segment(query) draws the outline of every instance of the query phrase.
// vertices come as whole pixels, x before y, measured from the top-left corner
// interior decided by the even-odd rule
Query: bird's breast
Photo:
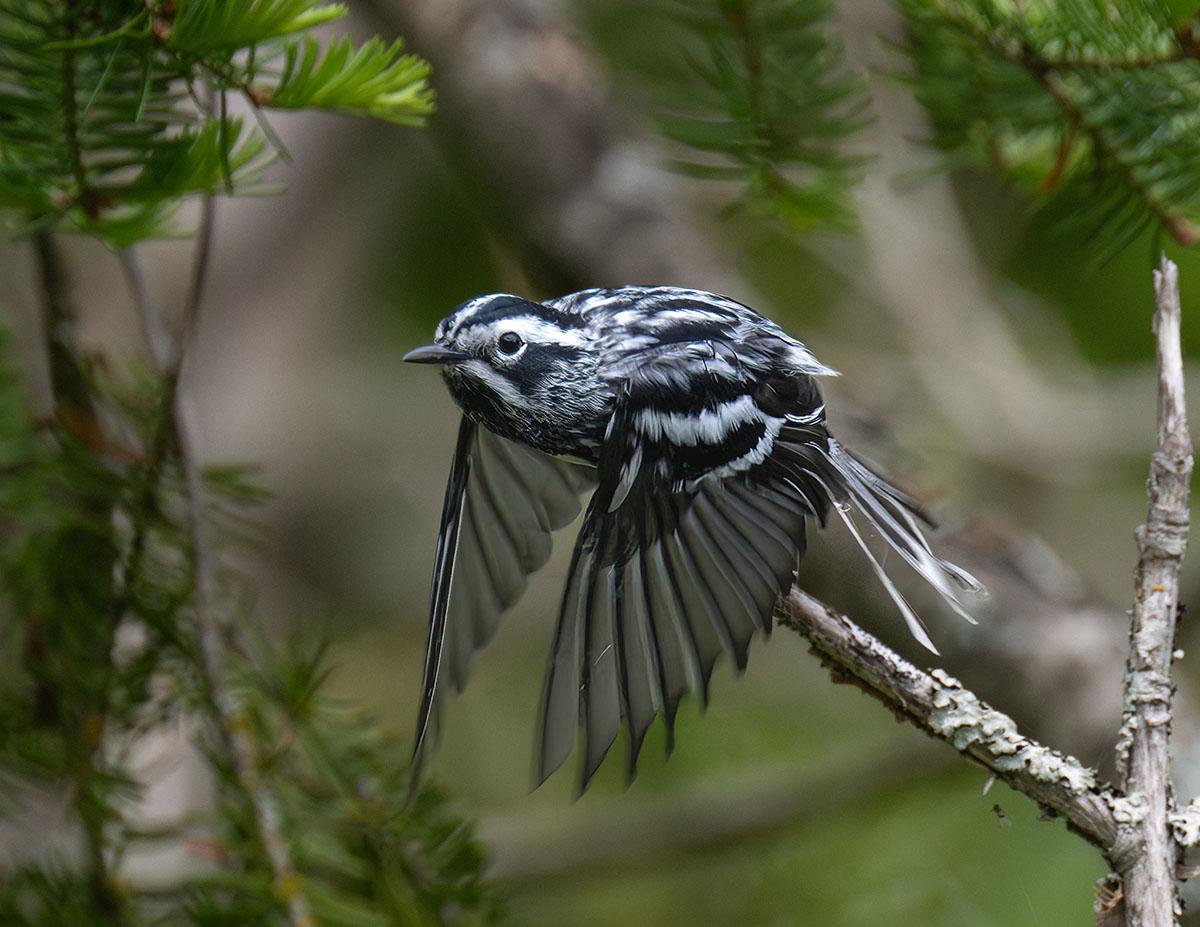
[[[605,391],[539,387],[516,383],[499,373],[483,377],[472,375],[473,371],[447,371],[445,380],[456,403],[469,418],[496,434],[556,457],[595,464],[612,409],[611,396]]]

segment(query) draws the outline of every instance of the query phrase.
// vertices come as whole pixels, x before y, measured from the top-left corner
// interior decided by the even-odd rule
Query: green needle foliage
[[[42,802],[46,829],[69,824],[77,848],[26,858],[0,876],[0,922],[6,925],[295,924],[285,913],[277,871],[268,860],[254,816],[264,786],[294,868],[294,886],[319,924],[335,925],[495,924],[507,922],[501,895],[481,876],[484,861],[468,830],[433,789],[425,788],[408,808],[408,746],[383,737],[371,719],[323,694],[327,666],[322,648],[280,651],[264,642],[242,642],[228,654],[228,688],[216,692],[206,666],[186,478],[180,450],[164,432],[163,394],[149,374],[116,382],[101,371],[85,371],[78,392],[106,417],[104,428],[75,409],[44,423],[32,420],[6,337],[0,334],[0,602],[0,782],[5,783],[0,815],[22,813]],[[213,811],[149,832],[134,821],[142,786],[129,774],[129,751],[145,733],[192,730],[214,773]],[[204,505],[213,526],[244,518],[264,494],[244,468],[220,467],[205,473]],[[169,883],[143,887],[124,872],[123,859],[183,845],[193,861]],[[235,732],[258,746],[253,791],[233,760],[229,714],[213,703],[236,698]],[[245,579],[225,573],[217,584],[223,599],[244,600]],[[253,628],[255,616],[238,614],[234,626]]]
[[[1094,236],[1093,261],[1103,262],[1149,227],[1157,227],[1185,245],[1200,241],[1200,17],[1195,0],[1028,0],[897,0],[908,30],[899,50],[910,62],[902,78],[929,112],[934,128],[931,142],[942,151],[944,168],[979,168],[997,173],[1075,228]],[[852,192],[865,160],[846,143],[866,121],[869,102],[863,82],[847,71],[828,0],[666,0],[658,8],[687,31],[664,29],[665,43],[645,43],[638,67],[664,101],[663,131],[690,149],[677,162],[689,174],[738,185],[735,205],[756,205],[794,231],[816,228],[848,229],[853,225]],[[671,64],[686,60],[687,73]]]
[[[331,927],[383,927],[387,925],[492,924],[505,922],[499,892],[480,877],[484,861],[468,830],[433,790],[423,791],[410,810],[406,808],[408,746],[382,736],[374,720],[321,694],[327,668],[322,647],[295,647],[281,652],[260,644],[258,668],[241,674],[237,684],[245,696],[245,720],[258,742],[273,746],[262,767],[287,814],[285,833],[303,882],[302,887],[317,923]],[[195,924],[247,923],[243,915],[271,897],[272,886],[266,866],[221,870],[190,879],[170,901],[188,912]],[[235,800],[224,808],[222,850],[244,861],[256,859],[251,809]],[[219,740],[208,745],[218,770],[228,758]],[[255,924],[277,922],[267,913]]]
[[[422,81],[396,79],[405,68],[413,75],[418,74],[424,65],[413,59],[398,56],[399,43],[389,47],[375,37],[355,51],[349,38],[345,37],[328,42],[321,58],[322,50],[314,39],[308,38],[301,44],[289,43],[284,52],[284,63],[275,87],[263,101],[278,108],[299,108],[313,106],[349,114],[364,114],[403,124],[420,124],[427,92]]]
[[[977,165],[1000,173],[1014,184],[1054,204],[1054,211],[1092,232],[1102,232],[1100,258],[1113,254],[1153,222],[1185,245],[1200,240],[1200,25],[1194,4],[1182,13],[1161,0],[1042,0],[1017,4],[978,0],[899,0],[910,34],[911,86],[934,120],[934,140],[952,165]]]
[[[373,720],[332,701],[322,690],[327,669],[320,648],[283,650],[253,639],[255,616],[239,612],[250,582],[222,564],[222,551],[253,523],[253,506],[266,496],[248,467],[226,466],[200,472],[175,411],[183,341],[153,364],[82,353],[73,330],[92,307],[73,303],[55,236],[60,232],[87,233],[121,251],[150,236],[179,233],[171,219],[185,198],[237,192],[256,185],[278,149],[264,117],[271,109],[309,107],[417,126],[432,109],[426,64],[384,41],[316,40],[305,31],[343,16],[345,7],[302,0],[0,0],[0,204],[16,233],[31,236],[39,268],[52,407],[35,415],[0,328],[0,811],[32,820],[30,847],[11,847],[0,880],[0,923],[7,925],[411,925],[504,923],[506,914],[468,829],[429,788],[408,805],[407,750],[382,736]],[[213,782],[186,818],[148,826],[138,818],[143,789],[132,762],[138,746],[155,733],[175,736],[206,760]],[[172,853],[188,862],[141,882],[130,860]],[[121,254],[129,277],[137,278],[135,255]]]
[[[0,205],[14,209],[26,225],[86,231],[123,248],[141,239],[175,233],[172,217],[182,197],[232,191],[257,183],[274,152],[269,132],[230,113],[226,98],[236,94],[257,116],[273,108],[319,108],[417,126],[432,109],[426,63],[374,38],[356,50],[348,38],[334,39],[323,50],[303,31],[345,15],[345,7],[302,0],[107,0],[103,1],[0,0]]]
[[[678,166],[691,175],[739,183],[741,191],[736,203],[755,205],[793,230],[816,228],[848,229],[854,222],[849,196],[861,172],[862,158],[845,150],[844,139],[865,124],[866,94],[861,80],[844,70],[842,47],[829,22],[831,2],[824,0],[681,0],[672,6],[675,14],[700,41],[702,51],[688,56],[692,78],[678,83],[661,119],[666,134],[691,148],[696,156],[679,160]]]

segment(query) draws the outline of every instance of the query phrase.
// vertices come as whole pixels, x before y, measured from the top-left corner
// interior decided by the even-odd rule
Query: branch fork
[[[1154,276],[1156,303],[1154,322],[1159,370],[1158,444],[1151,458],[1147,522],[1135,532],[1139,553],[1124,690],[1124,711],[1116,748],[1122,789],[1100,783],[1096,770],[1022,735],[1011,718],[991,707],[942,670],[922,671],[823,603],[794,587],[780,611],[779,622],[803,635],[840,681],[851,681],[881,701],[896,714],[950,745],[1029,797],[1101,849],[1114,871],[1104,881],[1104,902],[1096,907],[1097,924],[1125,924],[1129,927],[1173,927],[1179,908],[1177,879],[1187,874],[1178,869],[1181,846],[1200,846],[1200,796],[1182,809],[1175,808],[1168,764],[1173,683],[1171,674],[1178,609],[1179,570],[1187,545],[1189,524],[1188,493],[1193,462],[1184,396],[1177,267],[1164,257]]]

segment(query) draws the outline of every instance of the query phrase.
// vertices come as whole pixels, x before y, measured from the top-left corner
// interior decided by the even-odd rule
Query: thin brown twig
[[[180,330],[165,349],[157,340],[157,320],[138,260],[131,253],[122,254],[122,263],[134,298],[145,344],[164,382],[164,439],[176,449],[184,475],[184,493],[191,544],[194,575],[193,601],[197,617],[203,674],[208,698],[239,788],[250,809],[258,839],[271,868],[273,884],[286,909],[290,927],[314,927],[314,920],[287,840],[283,833],[281,808],[274,788],[262,772],[261,750],[249,731],[241,698],[226,676],[226,659],[229,649],[229,628],[213,601],[216,585],[205,505],[204,481],[194,440],[195,431],[185,398],[179,387],[189,346],[198,320],[211,249],[214,220],[213,198],[207,195],[202,201],[193,266]]]

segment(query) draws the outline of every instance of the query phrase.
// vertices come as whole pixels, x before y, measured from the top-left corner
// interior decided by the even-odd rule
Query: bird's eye
[[[501,353],[508,355],[514,355],[520,350],[524,343],[520,335],[514,332],[504,332],[498,339],[497,345]]]

